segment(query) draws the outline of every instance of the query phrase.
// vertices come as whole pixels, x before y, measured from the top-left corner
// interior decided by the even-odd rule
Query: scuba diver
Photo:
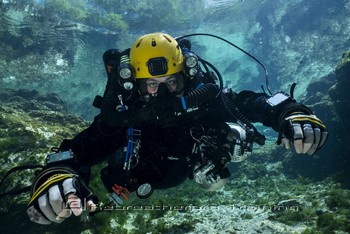
[[[232,172],[232,165],[245,159],[252,153],[254,143],[264,145],[265,137],[259,133],[252,123],[259,122],[279,133],[278,142],[288,149],[294,145],[296,153],[312,155],[324,145],[328,135],[325,125],[312,112],[309,108],[295,100],[292,95],[282,92],[270,95],[264,92],[258,93],[247,91],[236,93],[227,88],[223,88],[221,75],[213,65],[201,58],[191,50],[191,42],[183,37],[176,39],[165,33],[154,33],[144,35],[137,39],[131,48],[125,50],[111,49],[106,51],[103,57],[108,79],[103,97],[97,95],[93,105],[101,110],[89,127],[71,139],[65,139],[55,152],[48,155],[46,165],[36,177],[31,187],[31,196],[28,206],[27,212],[31,220],[40,224],[60,223],[73,214],[81,215],[84,203],[89,211],[93,212],[98,210],[96,197],[88,187],[91,166],[107,160],[108,165],[101,170],[101,178],[112,202],[120,206],[133,191],[142,199],[150,197],[154,189],[164,189],[177,186],[187,179],[191,179],[205,190],[216,190],[222,188],[228,180]]]

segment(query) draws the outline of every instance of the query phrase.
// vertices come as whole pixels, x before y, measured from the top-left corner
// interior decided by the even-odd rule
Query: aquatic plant
[[[339,222],[336,218],[336,215],[333,213],[328,212],[321,214],[317,219],[317,228],[322,229],[330,233],[334,232],[334,230],[336,230],[340,227],[340,223]]]
[[[311,228],[306,228],[305,230],[300,233],[303,234],[322,234],[322,232],[320,231],[315,230]]]
[[[315,211],[313,209],[309,208],[304,208],[297,210],[288,210],[276,213],[278,214],[274,216],[271,216],[272,220],[275,220],[292,226],[298,223],[312,222],[310,221],[314,220],[315,215]]]
[[[113,13],[108,13],[108,14],[98,17],[97,18],[95,23],[97,24],[95,25],[101,25],[99,26],[104,27],[113,30],[121,30],[123,31],[128,29],[128,25],[123,19],[121,15]],[[93,18],[93,17],[94,16],[90,17]]]
[[[347,190],[336,188],[328,193],[325,201],[330,210],[346,209],[350,209],[350,202],[349,198],[350,196],[350,192]]]
[[[45,9],[50,10],[50,9],[54,10],[54,13],[62,15],[65,19],[85,20],[89,13],[85,10],[87,5],[85,0],[70,1],[68,0],[46,0],[44,3]]]
[[[253,215],[248,213],[243,213],[241,216],[241,218],[246,219],[253,219]]]
[[[93,29],[97,31],[100,29],[104,31],[103,29],[121,31],[128,29],[128,24],[124,20],[121,15],[111,11],[111,8],[108,8],[105,2],[100,2],[100,4],[93,3],[95,1],[81,0],[77,1],[59,0],[46,0],[36,5],[36,6],[40,11],[41,15],[58,20],[62,18],[67,22],[71,22],[68,24],[73,27],[75,24],[75,29],[79,31],[79,28],[84,31]],[[59,26],[57,28],[62,27],[63,30],[66,25]],[[86,24],[78,26],[77,23]],[[85,26],[85,29],[81,28]]]

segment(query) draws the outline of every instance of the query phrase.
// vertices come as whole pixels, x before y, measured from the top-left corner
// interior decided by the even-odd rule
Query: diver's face
[[[156,78],[150,78],[146,80],[147,91],[149,94],[153,94],[157,93],[159,85],[162,83],[164,83],[169,90],[171,92],[175,92],[180,91],[177,89],[182,89],[181,85],[179,83],[180,80],[178,79],[183,79],[183,78],[178,76],[172,75],[168,76],[167,76]]]

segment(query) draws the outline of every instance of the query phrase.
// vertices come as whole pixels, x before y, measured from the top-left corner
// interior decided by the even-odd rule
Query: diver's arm
[[[309,115],[313,113],[308,107],[302,104],[297,102],[293,98],[289,97],[289,99],[282,102],[275,106],[268,105],[268,99],[272,96],[269,96],[264,93],[256,93],[252,91],[248,91],[246,90],[234,95],[234,102],[237,107],[250,121],[263,123],[265,126],[272,127],[275,131],[279,132],[281,127],[281,121],[288,115],[292,113],[300,113]]]
[[[77,216],[81,214],[82,210],[82,205],[87,204],[87,209],[92,211],[92,207],[97,198],[95,197],[87,186],[89,180],[91,167],[105,159],[107,155],[111,154],[124,144],[125,132],[121,131],[115,131],[115,129],[101,125],[98,115],[92,124],[86,129],[78,134],[72,140],[64,140],[60,146],[58,151],[48,156],[46,166],[35,179],[32,186],[30,203],[29,201],[27,212],[32,221],[41,224],[49,224],[53,222],[59,223],[73,214]]]
[[[125,139],[126,128],[117,128],[106,125],[100,120],[100,116],[96,116],[94,120],[90,126],[78,134],[74,138],[64,140],[59,147],[59,151],[64,151],[71,150],[75,155],[75,161],[67,162],[66,164],[71,167],[88,175],[89,168],[103,161],[106,157],[114,152],[119,148],[126,144]],[[83,176],[87,178],[89,176]]]
[[[315,116],[310,108],[296,101],[295,99],[284,93],[278,93],[272,96],[269,96],[263,93],[257,93],[250,91],[242,91],[241,93],[235,94],[233,100],[238,108],[247,118],[253,122],[260,122],[267,126],[272,127],[275,131],[279,132],[279,136],[278,143],[283,143],[286,148],[290,148],[291,144],[293,144],[297,153],[306,153],[310,155],[314,154],[319,149],[323,146],[328,136],[328,133],[325,126],[322,121]]]

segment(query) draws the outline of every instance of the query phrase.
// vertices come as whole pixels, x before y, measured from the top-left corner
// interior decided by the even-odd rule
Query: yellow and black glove
[[[30,200],[28,204],[27,213],[31,221],[41,224],[59,223],[63,222],[66,218],[70,217],[72,213],[76,216],[80,215],[84,209],[91,211],[96,210],[96,198],[76,173],[71,169],[64,167],[51,167],[41,172],[34,181],[32,187]]]
[[[306,153],[311,156],[324,145],[328,137],[328,133],[324,124],[321,120],[314,115],[308,114],[292,113],[285,117],[281,124],[279,138],[277,143],[280,144],[282,143],[286,149],[290,148],[293,143],[295,150],[297,154]]]

